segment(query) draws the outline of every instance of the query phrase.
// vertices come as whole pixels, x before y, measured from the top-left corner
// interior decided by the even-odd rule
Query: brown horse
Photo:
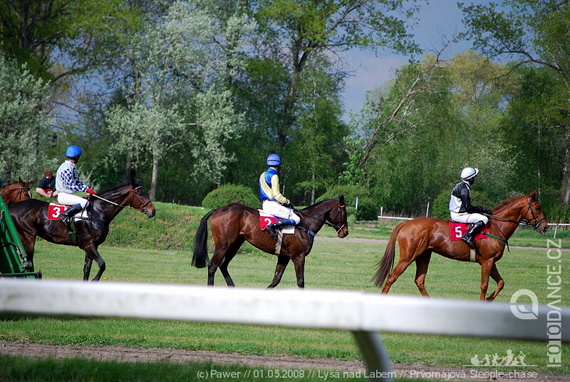
[[[78,245],[85,253],[84,280],[88,280],[93,260],[99,265],[99,271],[92,281],[98,281],[105,270],[106,266],[104,261],[98,252],[98,246],[104,242],[109,232],[109,225],[116,215],[126,207],[131,207],[144,213],[149,217],[153,217],[156,211],[154,207],[138,181],[135,181],[115,186],[109,190],[96,195],[90,196],[88,206],[89,218],[75,221],[76,235],[70,235],[68,227],[59,219],[54,220],[48,219],[48,210],[49,202],[33,199],[17,203],[9,207],[10,214],[18,231],[32,269],[36,235],[52,243],[68,245]]]
[[[235,286],[228,272],[228,265],[246,239],[251,244],[264,252],[275,254],[276,248],[276,240],[265,230],[260,230],[260,215],[258,210],[241,204],[234,203],[208,212],[202,219],[195,238],[192,265],[198,268],[204,268],[208,260],[207,247],[207,239],[208,233],[207,224],[208,218],[212,218],[210,224],[215,246],[214,254],[208,266],[208,285],[214,285],[214,275],[219,266],[228,286]],[[338,236],[342,238],[348,235],[347,214],[343,195],[338,198],[322,201],[304,209],[295,211],[301,215],[301,223],[295,227],[295,234],[284,234],[273,281],[267,288],[273,288],[278,285],[290,260],[292,260],[295,267],[298,288],[304,288],[304,270],[305,258],[309,253],[313,245],[314,237],[324,224],[332,226],[337,232]]]
[[[450,241],[449,221],[426,217],[409,220],[399,224],[394,230],[387,245],[384,256],[378,265],[378,269],[374,277],[375,285],[379,287],[383,286],[382,293],[388,293],[392,285],[412,262],[416,261],[416,273],[415,282],[422,296],[428,296],[424,284],[432,252],[460,261],[470,261],[470,247],[463,241]],[[547,230],[547,223],[538,200],[535,191],[529,195],[514,196],[493,209],[489,224],[489,237],[476,242],[475,261],[481,265],[481,285],[480,300],[485,300],[490,276],[496,281],[497,287],[487,300],[492,301],[504,287],[504,282],[497,269],[496,264],[502,257],[507,241],[521,222],[525,221],[542,234]],[[388,275],[394,264],[396,240],[399,244],[400,252],[399,261],[392,272]]]
[[[25,182],[19,179],[19,181],[3,187],[4,188],[0,188],[0,194],[8,206],[12,204],[17,202],[26,200],[31,199],[31,194],[29,184],[31,182]]]

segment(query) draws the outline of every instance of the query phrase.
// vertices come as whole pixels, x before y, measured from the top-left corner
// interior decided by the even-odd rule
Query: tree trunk
[[[565,143],[564,161],[563,168],[563,176],[561,190],[561,202],[565,205],[570,205],[570,170],[569,166],[570,162],[570,126],[566,126],[564,135]]]
[[[151,186],[150,184],[149,196],[150,200],[156,200],[157,182],[158,177],[159,157],[160,156],[155,153],[153,153],[152,169]]]

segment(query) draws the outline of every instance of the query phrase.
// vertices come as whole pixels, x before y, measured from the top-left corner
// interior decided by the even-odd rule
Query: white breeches
[[[293,212],[293,210],[282,205],[279,202],[267,200],[263,202],[262,209],[266,212],[272,215],[282,219],[290,219],[294,220],[298,225],[300,221],[300,217]]]
[[[475,223],[479,221],[483,221],[485,225],[486,224],[488,223],[488,218],[485,216],[481,214],[477,213],[456,213],[452,211],[450,211],[450,216],[452,221],[464,223]]]
[[[72,194],[65,193],[61,192],[59,192],[57,201],[61,204],[66,205],[73,205],[80,204],[83,209],[88,204],[88,200],[82,197]]]

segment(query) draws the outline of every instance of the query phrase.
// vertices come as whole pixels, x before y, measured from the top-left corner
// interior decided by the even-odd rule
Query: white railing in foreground
[[[289,327],[338,329],[351,331],[362,353],[371,380],[382,380],[391,375],[391,363],[379,337],[379,331],[484,337],[492,337],[548,341],[548,314],[554,307],[539,306],[537,320],[522,320],[515,317],[508,304],[471,301],[385,295],[346,291],[298,290],[276,290],[124,283],[89,283],[77,281],[62,281],[19,279],[0,279],[0,312],[12,312],[51,315],[67,315],[191,321],[267,325],[275,325]],[[562,343],[570,341],[570,308],[557,306],[556,310],[561,313],[558,323],[562,329]]]

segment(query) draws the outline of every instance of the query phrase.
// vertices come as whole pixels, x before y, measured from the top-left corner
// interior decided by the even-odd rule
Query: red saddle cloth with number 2
[[[263,230],[264,230],[267,225],[274,223],[278,220],[273,216],[265,213],[260,210],[259,209],[260,217],[260,229]]]
[[[468,230],[469,226],[468,224],[449,221],[450,236],[450,240],[455,241],[460,240]],[[488,232],[488,228],[484,227],[480,234],[476,234],[475,240],[479,240],[488,237],[484,235],[483,232]]]

